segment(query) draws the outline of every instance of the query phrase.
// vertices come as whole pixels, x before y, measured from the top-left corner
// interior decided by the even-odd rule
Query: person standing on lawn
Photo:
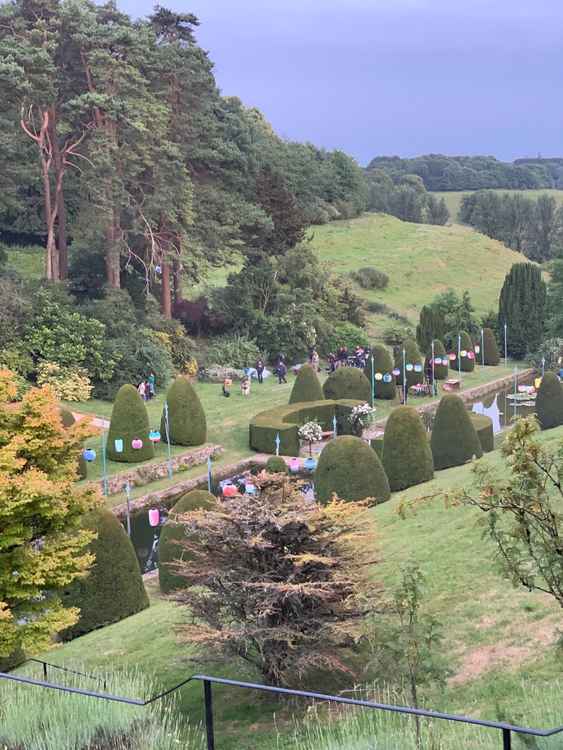
[[[257,374],[258,383],[261,384],[263,383],[263,375],[265,367],[264,363],[262,359],[258,359],[256,363],[255,367]]]
[[[282,359],[278,365],[277,369],[278,379],[278,384],[287,384],[286,376],[287,374],[287,367]]]
[[[148,377],[147,381],[149,386],[149,390],[150,396],[151,398],[155,396],[156,394],[156,390],[155,388],[156,384],[156,380],[155,375],[153,371],[151,371]]]

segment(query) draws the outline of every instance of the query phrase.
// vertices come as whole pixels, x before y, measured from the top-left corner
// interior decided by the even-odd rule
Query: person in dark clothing
[[[330,373],[334,373],[336,369],[336,358],[334,354],[330,353],[328,356],[328,362],[329,366],[328,371]]]
[[[260,358],[256,363],[255,368],[257,372],[257,375],[258,383],[261,384],[263,383],[263,374],[265,367],[264,363]]]
[[[277,370],[278,380],[279,384],[287,384],[286,376],[287,374],[287,368],[284,362],[280,361],[278,365]]]

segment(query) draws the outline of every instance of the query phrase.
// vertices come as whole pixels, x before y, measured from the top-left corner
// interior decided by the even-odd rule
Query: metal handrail
[[[255,690],[272,694],[379,710],[394,713],[438,720],[468,724],[501,731],[503,739],[503,750],[511,750],[511,733],[540,737],[550,737],[563,732],[563,726],[547,729],[530,728],[503,722],[478,719],[466,716],[404,706],[399,706],[371,701],[308,691],[284,688],[199,674],[192,675],[176,685],[161,692],[148,699],[141,699],[118,696],[80,688],[66,686],[13,674],[0,672],[0,678],[23,684],[45,688],[115,702],[144,707],[164,698],[182,688],[190,682],[202,682],[204,686],[204,697],[207,750],[215,750],[212,692],[212,684],[249,690]],[[36,659],[30,661],[41,664],[46,678],[48,667],[102,681],[94,675],[83,673]],[[105,690],[107,681],[103,680]]]

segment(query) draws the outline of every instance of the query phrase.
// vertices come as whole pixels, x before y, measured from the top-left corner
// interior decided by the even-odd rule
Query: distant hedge
[[[401,372],[397,377],[397,384],[403,386],[403,364],[406,366],[412,365],[413,369],[406,368],[406,379],[408,388],[424,382],[423,361],[419,350],[415,340],[409,338],[404,341],[403,345],[395,348],[395,355],[394,359],[395,367]],[[405,362],[403,363],[403,348],[405,351]]]
[[[482,447],[483,453],[487,453],[494,450],[494,431],[493,422],[491,418],[485,415],[470,412],[470,417]]]
[[[333,440],[325,447],[320,456],[315,474],[315,493],[320,503],[328,503],[335,493],[342,500],[356,501],[373,498],[377,504],[387,501],[390,496],[389,483],[381,462],[375,451],[360,438],[352,436],[342,436]]]
[[[437,338],[434,342],[434,352],[435,358],[439,359],[446,364],[434,364],[434,375],[436,380],[445,380],[448,378],[449,370],[449,362],[445,348],[442,342]]]
[[[207,439],[207,426],[205,413],[198,395],[190,382],[184,377],[179,377],[172,384],[167,392],[168,418],[171,444],[190,447],[204,444]],[[164,410],[161,420],[161,434],[166,441],[166,421]]]
[[[435,468],[439,470],[463,464],[470,460],[475,456],[479,458],[484,454],[480,441],[469,413],[460,397],[454,394],[449,394],[442,397],[437,410],[434,422],[431,440],[431,445]]]
[[[483,328],[483,342],[484,364],[490,366],[497,366],[500,362],[500,355],[495,335],[491,328]],[[482,353],[479,356],[479,361],[482,362]]]
[[[390,353],[386,347],[382,345],[377,345],[372,348],[372,353],[374,364],[374,376],[380,374],[381,378],[373,377],[375,399],[383,399],[390,400],[395,398],[397,393],[395,378],[392,374],[394,367],[392,358]],[[372,381],[372,371],[371,357],[369,357],[365,368],[364,373],[371,387]],[[387,375],[391,377],[391,382],[386,383],[382,378]]]
[[[409,406],[399,406],[392,412],[387,421],[385,429],[383,449],[383,464],[392,491],[399,491],[418,484],[431,480],[434,474],[433,457],[427,434],[421,419],[416,409]]]
[[[299,369],[292,389],[289,401],[290,404],[322,400],[324,398],[322,386],[315,370],[311,365],[305,364]]]
[[[77,580],[62,592],[62,599],[65,607],[78,607],[81,611],[78,623],[62,633],[63,640],[68,640],[121,620],[142,610],[150,605],[144,586],[139,564],[133,546],[122,525],[113,513],[105,509],[98,509],[86,515],[83,520],[83,527],[95,531],[98,536],[89,546],[89,551],[95,555],[95,562],[86,578]]]
[[[217,499],[210,493],[204,490],[194,490],[182,496],[172,508],[168,518],[161,531],[159,543],[159,583],[162,593],[168,593],[182,587],[184,580],[172,570],[170,565],[173,561],[186,558],[188,552],[177,543],[181,540],[188,538],[185,527],[176,521],[179,515],[195,510],[203,509],[208,510],[217,507]]]
[[[323,386],[323,392],[326,399],[336,400],[349,399],[354,399],[359,400],[365,403],[371,401],[371,386],[369,381],[361,370],[355,367],[340,367],[328,377]]]
[[[452,342],[451,351],[456,355],[456,359],[451,362],[451,369],[459,371],[458,348],[462,351],[466,351],[467,353],[471,353],[473,357],[466,356],[461,358],[461,372],[473,372],[475,367],[475,358],[473,344],[471,338],[467,332],[463,331],[459,335],[459,342],[457,337]]]
[[[353,407],[365,401],[344,399],[342,400],[325,400],[313,402],[292,404],[273,408],[259,413],[251,419],[249,427],[249,443],[251,448],[262,453],[274,454],[276,450],[276,435],[280,437],[280,455],[295,456],[299,455],[300,445],[298,434],[299,427],[309,421],[316,420],[320,423],[324,431],[333,431],[333,418],[336,416],[338,434],[351,434],[352,429],[348,419]]]
[[[549,371],[544,374],[536,399],[536,413],[542,430],[548,429],[559,426],[563,424],[563,389],[558,377],[555,373]]]

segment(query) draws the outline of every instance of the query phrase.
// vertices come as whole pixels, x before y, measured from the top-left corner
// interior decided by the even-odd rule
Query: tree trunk
[[[179,260],[175,258],[173,262],[173,272],[172,276],[173,280],[173,293],[174,301],[177,302],[182,299],[181,274],[181,265]]]
[[[66,169],[64,156],[61,152],[57,135],[57,124],[55,108],[51,106],[49,114],[49,135],[52,152],[56,187],[55,200],[57,215],[57,240],[58,262],[58,279],[63,280],[67,278],[68,274],[68,256],[66,222],[66,211],[63,182]]]
[[[170,280],[170,266],[168,262],[163,259],[161,265],[161,311],[164,317],[168,319],[172,319],[171,291]]]
[[[111,212],[111,217],[105,231],[106,243],[106,277],[107,283],[111,288],[120,289],[120,250],[118,242],[119,231],[117,210],[113,209]]]

